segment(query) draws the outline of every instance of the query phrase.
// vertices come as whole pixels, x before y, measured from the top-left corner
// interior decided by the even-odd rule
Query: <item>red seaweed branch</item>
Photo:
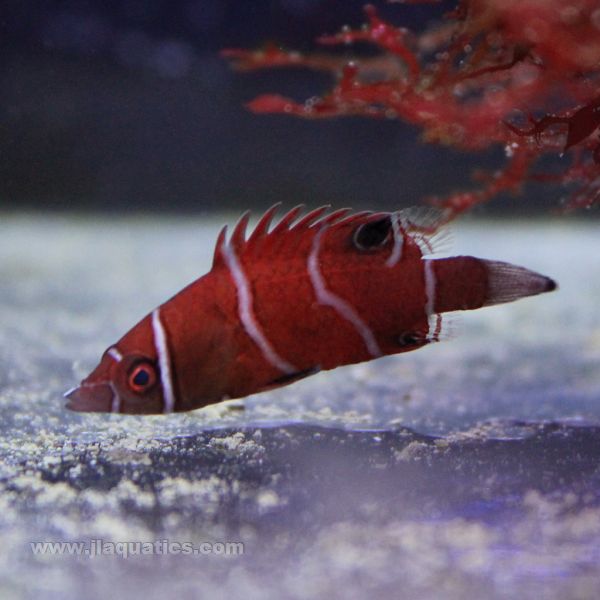
[[[570,185],[573,189],[567,208],[589,207],[600,202],[600,5],[597,0],[458,0],[457,6],[436,27],[417,34],[383,20],[372,5],[365,6],[368,22],[358,30],[346,27],[336,34],[322,36],[317,40],[322,46],[345,45],[361,42],[373,45],[381,51],[378,57],[346,59],[325,53],[306,54],[286,51],[273,46],[260,50],[227,50],[222,53],[240,70],[282,67],[301,67],[333,73],[336,83],[329,92],[301,103],[279,95],[263,95],[248,103],[254,113],[285,113],[309,119],[356,115],[368,117],[400,119],[421,129],[423,140],[473,152],[501,144],[505,149],[508,161],[500,172],[478,175],[479,188],[466,192],[456,192],[435,201],[448,209],[450,218],[505,191],[517,191],[526,180],[544,180]],[[532,173],[533,164],[544,154],[564,154],[566,165],[561,172],[549,174]]]

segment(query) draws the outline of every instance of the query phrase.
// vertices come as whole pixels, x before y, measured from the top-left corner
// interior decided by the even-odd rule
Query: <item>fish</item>
[[[211,270],[151,312],[105,351],[97,367],[75,388],[65,394],[69,410],[134,414],[166,414],[193,410],[228,399],[240,398],[286,385],[318,372],[418,349],[444,338],[446,313],[476,309],[556,290],[555,280],[514,264],[468,256],[436,257],[446,230],[444,212],[414,207],[390,212],[332,210],[325,206],[303,214],[301,205],[292,209],[273,224],[278,204],[265,211],[249,236],[246,232],[251,214],[246,211],[228,236],[227,225],[218,234]]]

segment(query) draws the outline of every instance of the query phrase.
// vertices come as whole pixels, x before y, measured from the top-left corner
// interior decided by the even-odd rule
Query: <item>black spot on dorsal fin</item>
[[[374,220],[360,224],[355,230],[353,237],[353,243],[358,250],[365,251],[377,249],[385,244],[389,240],[392,229],[392,222],[390,216],[385,216]]]

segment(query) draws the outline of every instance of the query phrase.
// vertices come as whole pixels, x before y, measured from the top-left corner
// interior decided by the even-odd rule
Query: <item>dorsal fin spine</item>
[[[311,225],[312,228],[319,227],[328,226],[332,225],[343,218],[349,212],[353,209],[350,208],[343,208],[336,210],[328,215],[326,215]]]
[[[285,214],[279,222],[270,233],[270,235],[275,235],[282,232],[290,229],[291,224],[302,210],[305,206],[301,204],[294,207]]]
[[[243,247],[246,242],[246,230],[247,226],[250,216],[250,211],[246,211],[240,218],[233,231],[229,242],[236,251],[239,251]]]
[[[267,235],[274,216],[277,211],[281,205],[281,201],[273,205],[266,211],[258,222],[250,236],[248,242],[255,242],[260,239]]]
[[[216,242],[214,251],[212,269],[217,268],[223,264],[223,257],[221,251],[222,246],[226,243],[226,239],[228,227],[227,225],[224,225],[220,231]]]
[[[303,217],[296,222],[292,227],[299,230],[303,228],[312,226],[322,214],[330,208],[330,205],[325,205],[312,210]]]

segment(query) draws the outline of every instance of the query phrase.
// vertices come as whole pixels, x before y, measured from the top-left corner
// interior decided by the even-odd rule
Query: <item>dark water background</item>
[[[270,40],[292,48],[315,49],[313,41],[320,34],[337,31],[343,24],[363,24],[362,0],[186,0],[64,1],[6,0],[0,8],[0,203],[1,207],[105,211],[196,211],[265,207],[277,202],[392,208],[416,204],[425,196],[469,185],[469,175],[475,167],[495,167],[503,162],[502,148],[477,156],[419,143],[417,130],[395,121],[372,121],[356,118],[310,122],[278,116],[253,116],[242,105],[260,93],[277,92],[302,100],[331,88],[330,76],[291,70],[244,74],[233,73],[218,53],[224,47],[257,47]],[[445,12],[453,2],[410,6],[377,2],[382,14],[396,23],[421,30]],[[525,199],[505,198],[494,204],[494,211],[520,212],[545,211],[559,203],[563,190],[533,188]],[[338,52],[351,59],[354,48],[342,48]]]

